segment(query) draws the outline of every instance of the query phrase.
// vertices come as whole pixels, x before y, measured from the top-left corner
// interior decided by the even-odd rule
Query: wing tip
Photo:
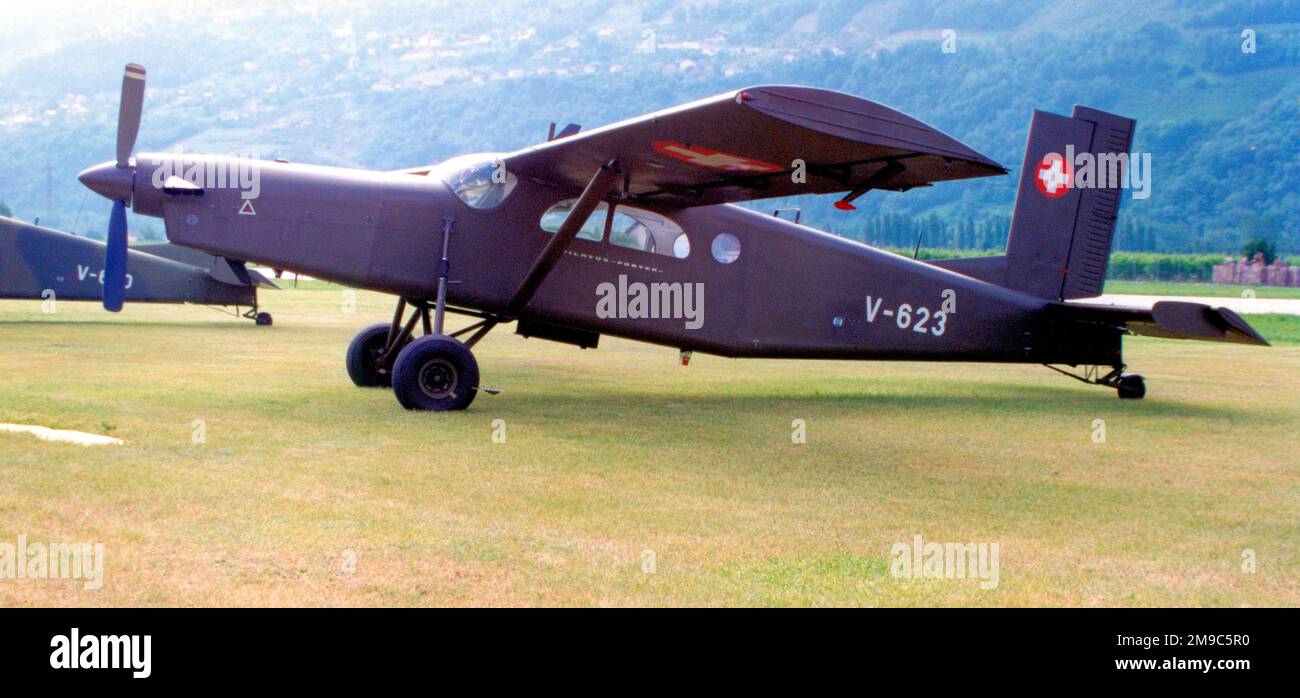
[[[728,93],[738,104],[807,128],[845,137],[851,132],[860,140],[867,134],[901,146],[906,142],[918,152],[942,157],[946,160],[961,160],[991,170],[986,176],[1009,174],[1009,170],[994,160],[946,133],[900,110],[866,98],[837,90],[794,84],[772,84],[751,86]],[[786,104],[774,108],[770,103],[774,100],[783,100]]]
[[[1216,313],[1225,325],[1225,336],[1235,336],[1239,339],[1228,340],[1242,343],[1263,346],[1272,346],[1269,342],[1252,327],[1247,321],[1234,311],[1223,307],[1213,307],[1212,312]]]

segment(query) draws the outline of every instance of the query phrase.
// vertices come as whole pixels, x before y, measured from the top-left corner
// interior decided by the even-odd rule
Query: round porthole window
[[[684,233],[677,236],[673,245],[673,253],[676,258],[680,259],[684,259],[688,257],[690,252],[690,245],[688,237]]]
[[[712,254],[716,261],[723,264],[729,264],[735,261],[740,256],[741,250],[741,244],[737,237],[729,233],[721,233],[716,236],[712,243]]]

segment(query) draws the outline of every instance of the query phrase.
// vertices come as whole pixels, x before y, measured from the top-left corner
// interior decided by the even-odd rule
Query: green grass
[[[1209,297],[1244,297],[1249,292],[1253,292],[1257,298],[1292,299],[1300,299],[1300,288],[1260,286],[1249,286],[1221,284],[1184,283],[1175,282],[1106,280],[1103,292],[1117,294],[1204,296]]]
[[[1275,345],[1293,345],[1300,344],[1300,316],[1273,314],[1244,315],[1244,318],[1263,336],[1271,343]]]
[[[603,338],[599,351],[584,351],[497,331],[476,349],[486,382],[506,390],[456,414],[407,413],[387,391],[352,388],[341,362],[353,332],[392,313],[387,298],[359,292],[356,314],[346,314],[340,288],[266,293],[277,326],[263,329],[200,307],[134,306],[112,317],[89,304],[63,303],[53,317],[40,315],[38,302],[0,302],[0,420],[110,433],[127,441],[121,448],[81,448],[0,433],[0,543],[17,539],[101,542],[108,558],[104,588],[86,592],[76,581],[0,580],[0,605],[658,605],[1300,605],[1300,472],[1295,428],[1300,419],[1300,350],[1137,338],[1127,343],[1129,364],[1148,378],[1148,399],[1131,403],[1037,367],[895,363],[734,361],[699,355],[683,369],[674,350]],[[1000,584],[987,592],[974,580],[906,581],[890,575],[891,546],[920,534],[928,541],[999,543]],[[790,443],[794,419],[806,420],[808,443]],[[191,443],[195,419],[205,420],[206,444]],[[1257,573],[1240,570],[1247,548],[1257,554]],[[505,421],[506,443],[492,441],[495,419]],[[1106,443],[1091,440],[1097,419],[1105,420]],[[642,571],[653,550],[654,574]]]

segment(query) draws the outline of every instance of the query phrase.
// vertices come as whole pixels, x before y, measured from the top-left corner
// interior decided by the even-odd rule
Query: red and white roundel
[[[1046,197],[1055,199],[1066,195],[1069,191],[1073,184],[1073,174],[1071,165],[1060,155],[1056,153],[1049,153],[1043,157],[1036,170],[1034,180],[1037,189]]]
[[[689,146],[675,141],[665,140],[652,141],[653,148],[660,153],[671,157],[698,165],[728,172],[747,173],[765,173],[780,172],[784,168],[774,164],[697,146]]]

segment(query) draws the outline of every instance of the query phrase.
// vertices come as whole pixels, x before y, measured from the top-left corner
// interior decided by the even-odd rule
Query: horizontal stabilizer
[[[1130,323],[1129,328],[1134,334],[1264,345],[1269,345],[1248,323],[1232,310],[1220,307],[1216,308],[1202,304],[1176,301],[1156,302],[1151,311],[1153,321],[1149,323],[1136,322]]]
[[[1081,322],[1112,324],[1136,335],[1181,339],[1227,342],[1268,346],[1268,342],[1242,318],[1230,309],[1180,301],[1159,301],[1151,309],[1059,302],[1050,304],[1049,308],[1066,319]]]

